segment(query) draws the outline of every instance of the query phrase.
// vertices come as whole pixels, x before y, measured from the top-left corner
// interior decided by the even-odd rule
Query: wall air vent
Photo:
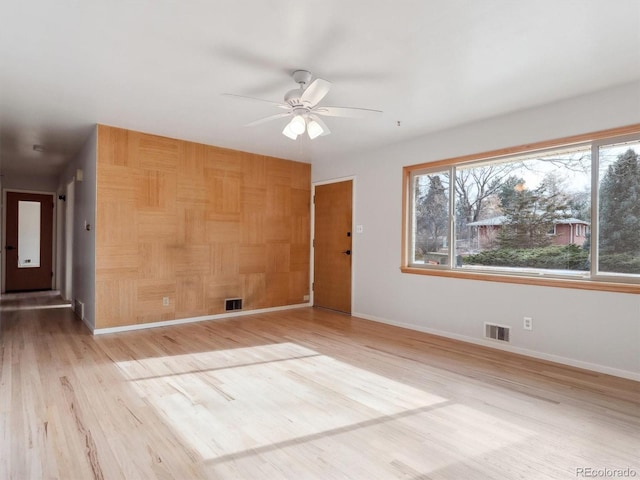
[[[510,327],[495,324],[487,323],[485,321],[485,337],[496,340],[507,342],[509,342]]]
[[[75,299],[74,306],[73,311],[74,309],[75,314],[80,320],[84,320],[85,318],[84,313],[84,309],[85,303],[77,299]]]
[[[240,298],[232,298],[230,299],[225,299],[225,311],[241,310],[242,308],[242,299]]]

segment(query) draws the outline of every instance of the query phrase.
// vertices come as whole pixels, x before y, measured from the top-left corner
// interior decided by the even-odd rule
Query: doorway
[[[54,195],[22,192],[7,192],[6,201],[5,292],[13,292],[43,290],[51,290],[53,279],[53,219]]]
[[[353,180],[348,180],[314,186],[314,195],[314,306],[330,309],[350,314],[351,310],[352,250],[352,208]]]

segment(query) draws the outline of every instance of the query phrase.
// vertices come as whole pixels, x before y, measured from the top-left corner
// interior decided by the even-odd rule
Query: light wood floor
[[[2,301],[0,335],[0,479],[382,479],[574,479],[589,469],[633,469],[640,478],[640,383],[546,363],[311,308],[210,322],[93,337],[55,296],[35,296],[7,296]]]

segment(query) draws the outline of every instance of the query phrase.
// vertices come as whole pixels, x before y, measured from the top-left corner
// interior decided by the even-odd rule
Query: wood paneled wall
[[[96,273],[96,328],[103,328],[223,313],[225,298],[242,297],[244,310],[303,303],[303,297],[309,294],[310,242],[310,165],[99,125],[97,162]],[[169,306],[163,306],[162,297],[170,297]]]

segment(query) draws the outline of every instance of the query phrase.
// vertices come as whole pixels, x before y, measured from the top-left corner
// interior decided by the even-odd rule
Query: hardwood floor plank
[[[94,337],[55,294],[11,295],[0,300],[0,478],[5,479],[293,479],[576,479],[578,468],[628,468],[640,475],[640,383],[550,363],[321,310],[309,308]]]

